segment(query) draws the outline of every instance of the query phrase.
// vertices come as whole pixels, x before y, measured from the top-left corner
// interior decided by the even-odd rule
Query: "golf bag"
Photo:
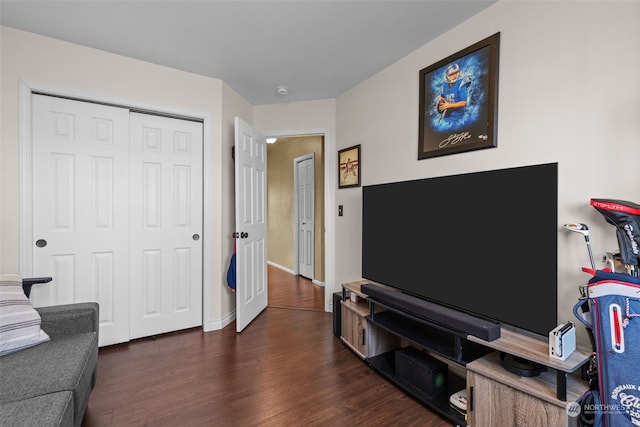
[[[574,308],[575,315],[593,334],[595,369],[597,383],[590,383],[590,389],[581,400],[583,415],[589,415],[587,422],[580,424],[607,427],[640,426],[640,278],[625,274],[599,270],[582,269],[593,274],[586,287],[586,299],[581,300]]]
[[[625,267],[627,273],[635,277],[639,277],[640,251],[640,205],[628,201],[608,199],[591,199],[591,205],[603,215],[608,223],[616,226],[616,234],[619,246],[621,260]]]

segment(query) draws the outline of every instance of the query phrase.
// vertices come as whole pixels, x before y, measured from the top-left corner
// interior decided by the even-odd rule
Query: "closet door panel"
[[[33,95],[32,137],[33,233],[32,251],[34,276],[52,276],[52,283],[34,286],[31,299],[35,306],[41,306],[91,301],[100,303],[100,346],[127,341],[129,337],[129,198],[129,111],[126,109],[42,95]]]
[[[202,123],[138,113],[131,113],[131,214],[131,339],[202,325],[202,156],[203,132]]]

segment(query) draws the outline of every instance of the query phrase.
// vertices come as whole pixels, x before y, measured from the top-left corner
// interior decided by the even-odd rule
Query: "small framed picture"
[[[358,145],[344,149],[338,151],[338,177],[339,189],[344,188],[360,186],[360,152],[361,146],[359,145]]]
[[[419,71],[419,129],[418,160],[481,149],[496,147],[499,42],[501,33],[497,33],[437,62]]]

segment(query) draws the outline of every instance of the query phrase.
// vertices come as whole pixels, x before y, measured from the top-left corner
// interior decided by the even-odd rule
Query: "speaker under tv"
[[[488,320],[478,318],[463,312],[458,311],[442,305],[417,298],[401,292],[389,290],[373,284],[362,284],[361,289],[369,298],[389,306],[449,329],[457,331],[468,335],[472,335],[487,341],[492,341],[500,337],[501,333],[499,324]]]
[[[557,219],[558,163],[540,164],[364,186],[362,190],[362,278],[393,287],[409,295],[501,325],[545,337],[557,324],[557,235],[559,228]]]

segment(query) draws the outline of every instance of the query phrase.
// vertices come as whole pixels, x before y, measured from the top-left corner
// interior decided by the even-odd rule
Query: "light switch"
[[[338,216],[343,216],[343,205],[339,205],[338,208]]]

